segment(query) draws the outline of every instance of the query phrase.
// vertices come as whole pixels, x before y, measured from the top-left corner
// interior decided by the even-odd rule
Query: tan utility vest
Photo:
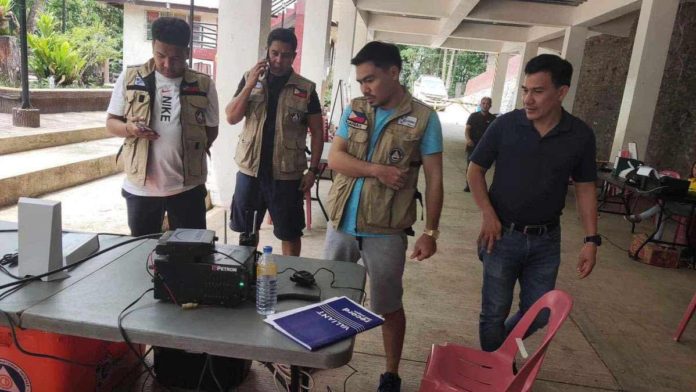
[[[206,155],[207,141],[205,112],[208,106],[208,99],[207,95],[211,82],[210,76],[186,69],[180,87],[180,119],[182,131],[183,161],[184,186],[199,185],[205,183],[207,175],[207,166]],[[127,67],[124,83],[124,89],[126,97],[125,118],[138,117],[143,117],[148,125],[152,124],[152,109],[155,102],[156,87],[155,82],[155,70],[154,59],[142,65]],[[117,162],[123,165],[128,180],[135,185],[144,186],[146,180],[149,151],[149,140],[142,138],[126,137],[117,157]]]
[[[432,109],[406,92],[404,97],[388,120],[378,140],[370,162],[378,164],[396,166],[409,169],[405,187],[396,191],[381,183],[376,177],[366,177],[360,196],[356,231],[379,234],[393,234],[400,233],[411,227],[416,220],[416,196],[419,171],[422,163],[420,149],[421,143]],[[359,159],[367,160],[368,147],[375,123],[375,109],[369,105],[366,99],[361,97],[352,100],[348,124],[347,153]],[[356,182],[357,178],[337,173],[329,193],[329,215],[334,227],[339,227],[349,197]]]
[[[308,122],[306,118],[310,97],[315,88],[314,83],[296,73],[292,72],[286,84],[281,90],[279,95],[275,121],[275,131],[272,169],[273,178],[277,180],[293,180],[300,179],[307,168],[307,158],[305,153]],[[257,177],[259,168],[264,124],[267,114],[268,88],[267,79],[259,80],[249,96],[245,117],[245,124],[238,141],[235,158],[240,172],[250,176]],[[248,71],[245,75],[245,81],[248,76]]]

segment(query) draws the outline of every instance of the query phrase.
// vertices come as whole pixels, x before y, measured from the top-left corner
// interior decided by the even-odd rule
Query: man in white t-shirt
[[[111,134],[125,138],[117,159],[126,172],[122,193],[127,203],[129,227],[132,235],[138,236],[160,232],[165,212],[168,216],[170,228],[206,228],[205,209],[207,166],[207,153],[218,133],[218,101],[215,86],[209,76],[188,69],[186,63],[189,51],[190,28],[186,22],[178,18],[162,17],[152,24],[153,58],[143,65],[129,67],[121,73],[115,85],[108,109],[107,129]]]

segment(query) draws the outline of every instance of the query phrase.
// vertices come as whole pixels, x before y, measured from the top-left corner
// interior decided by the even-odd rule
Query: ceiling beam
[[[455,38],[480,39],[498,41],[525,42],[529,28],[527,27],[502,26],[498,25],[483,24],[464,21],[455,31],[451,33],[450,37]]]
[[[479,2],[479,0],[459,0],[451,10],[448,17],[441,22],[440,31],[433,39],[431,46],[434,47],[440,47],[460,25],[462,21],[474,8]]]
[[[410,18],[398,16],[371,14],[368,29],[373,29],[377,31],[396,32],[403,33],[427,35],[434,35],[439,33],[439,25],[436,21],[414,18]]]
[[[638,17],[638,12],[632,12],[610,21],[590,27],[590,31],[626,38],[630,36],[631,30]]]
[[[409,34],[389,32],[379,31],[375,31],[374,35],[374,39],[381,41],[394,43],[411,45],[422,46],[430,46],[431,40],[430,36],[423,35]]]
[[[535,26],[529,28],[526,39],[527,42],[542,42],[564,36],[565,32],[565,28],[541,26]]]
[[[573,25],[589,27],[604,23],[622,16],[628,13],[639,10],[641,6],[642,0],[620,0],[604,1],[590,0],[574,8],[572,19]]]
[[[423,1],[417,0],[413,1],[395,0],[357,0],[355,3],[357,8],[361,10],[380,13],[388,13],[398,15],[410,15],[440,18],[445,18],[449,16],[448,12],[451,8],[451,0],[433,0]]]
[[[572,24],[573,11],[575,7],[553,4],[534,3],[511,0],[489,0],[480,2],[478,6],[465,18],[468,20],[475,20],[491,22],[516,24],[533,26],[533,25],[565,27]]]
[[[493,53],[501,52],[503,46],[502,42],[479,40],[474,40],[453,38],[449,38],[440,46],[443,48],[455,49],[460,50],[480,52]]]

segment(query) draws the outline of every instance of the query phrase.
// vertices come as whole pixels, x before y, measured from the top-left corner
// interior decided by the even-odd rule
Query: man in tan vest
[[[300,256],[301,239],[305,225],[303,205],[303,196],[314,184],[323,147],[321,108],[314,83],[294,72],[292,65],[296,55],[297,39],[291,29],[278,28],[270,32],[267,41],[267,56],[245,73],[232,100],[226,107],[227,122],[235,124],[245,119],[245,124],[237,145],[235,159],[239,169],[231,209],[230,229],[239,232],[249,232],[260,227],[264,215],[267,209],[274,223],[274,235],[282,241],[282,255]],[[308,169],[306,152],[308,126],[311,133],[311,155]],[[256,222],[253,222],[254,210],[258,212]]]
[[[402,61],[398,48],[394,45],[374,41],[364,46],[351,61],[356,67],[356,77],[364,96],[353,100],[343,115],[329,155],[329,165],[336,174],[329,196],[329,213],[331,222],[327,230],[324,254],[325,259],[355,262],[362,258],[369,276],[371,309],[385,317],[382,330],[386,359],[386,372],[380,376],[379,392],[401,391],[398,370],[405,333],[405,315],[402,303],[403,286],[402,281],[408,243],[406,235],[413,233],[412,226],[416,219],[416,201],[421,198],[417,188],[419,171],[422,164],[425,174],[426,218],[425,229],[416,242],[410,257],[419,261],[435,254],[439,220],[443,199],[442,158],[442,134],[439,120],[433,109],[413,97],[399,82]]]
[[[171,228],[206,228],[205,198],[207,194],[205,183],[207,175],[207,152],[218,133],[218,105],[216,89],[209,76],[188,69],[186,63],[189,51],[190,28],[186,22],[178,18],[162,17],[152,23],[153,57],[146,64],[129,67],[121,73],[115,85],[108,110],[107,129],[111,134],[125,139],[117,158],[119,164],[123,164],[126,175],[121,192],[127,202],[128,222],[132,235],[137,236],[161,232],[165,211]]]

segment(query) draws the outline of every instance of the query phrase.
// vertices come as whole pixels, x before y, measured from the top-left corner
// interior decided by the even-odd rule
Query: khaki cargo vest
[[[182,133],[184,186],[199,185],[205,183],[207,175],[207,166],[206,155],[207,141],[205,112],[208,105],[207,93],[211,82],[210,76],[187,69],[184,74],[180,87],[180,118]],[[140,66],[128,67],[125,75],[124,88],[126,99],[125,118],[140,116],[145,118],[147,124],[152,125],[152,109],[155,102],[156,89],[154,59]],[[145,186],[147,164],[149,153],[149,140],[135,137],[126,137],[117,157],[117,163],[123,167],[129,181],[137,186]]]
[[[279,95],[275,121],[275,132],[272,169],[274,180],[295,180],[301,178],[307,166],[307,158],[305,153],[307,132],[307,115],[308,105],[311,94],[315,89],[315,84],[294,72],[292,72],[286,84],[281,90]],[[240,171],[246,175],[257,177],[259,168],[263,133],[263,128],[267,113],[268,87],[267,80],[263,79],[258,82],[252,91],[247,104],[245,125],[239,138],[236,150],[235,159]],[[249,76],[247,71],[245,79]]]
[[[400,233],[409,228],[416,220],[416,196],[419,171],[422,164],[420,150],[421,140],[433,109],[406,93],[404,97],[386,124],[378,140],[371,158],[372,163],[398,166],[409,170],[406,185],[398,191],[389,188],[374,177],[366,177],[362,188],[357,216],[357,231],[380,234],[393,234]],[[358,159],[367,160],[368,147],[375,123],[375,111],[363,97],[352,100],[348,124],[347,152]],[[349,197],[357,179],[337,173],[329,193],[329,215],[334,227],[339,227]]]

